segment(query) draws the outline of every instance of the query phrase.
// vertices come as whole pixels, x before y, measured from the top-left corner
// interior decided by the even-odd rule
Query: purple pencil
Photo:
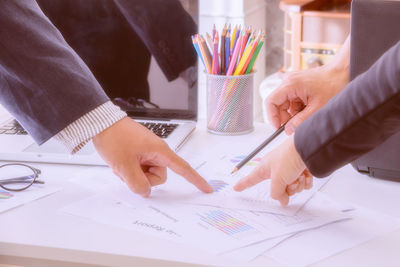
[[[236,32],[234,41],[233,46],[230,52],[230,53],[231,58],[234,51],[235,51],[235,47],[237,43],[237,41],[240,35],[241,31],[241,26],[240,24]]]
[[[226,36],[225,45],[225,70],[224,74],[226,74],[229,66],[230,52],[230,31],[228,31]]]

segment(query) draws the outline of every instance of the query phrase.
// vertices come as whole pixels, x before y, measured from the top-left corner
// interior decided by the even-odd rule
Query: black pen
[[[235,173],[249,161],[258,153],[267,145],[276,138],[279,134],[283,132],[285,127],[286,123],[285,123],[270,136],[261,144],[254,150],[245,158],[236,165],[231,174]]]

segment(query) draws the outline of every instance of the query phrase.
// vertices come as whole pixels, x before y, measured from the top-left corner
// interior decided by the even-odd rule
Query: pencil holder
[[[244,75],[232,76],[216,75],[206,74],[207,102],[207,119],[208,131],[215,134],[228,135],[238,135],[248,133],[253,130],[253,95],[254,73]]]

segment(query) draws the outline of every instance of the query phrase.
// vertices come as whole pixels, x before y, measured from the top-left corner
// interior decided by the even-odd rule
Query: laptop
[[[400,22],[400,1],[354,0],[352,4],[351,25],[351,48],[350,71],[350,79],[352,80],[365,71],[386,51],[400,40],[400,32],[397,26]],[[353,167],[358,171],[373,177],[381,178],[391,180],[400,181],[400,132],[391,137],[378,147],[362,156],[352,163]]]
[[[157,63],[153,58],[152,58],[148,78],[150,86],[151,100],[147,101],[136,99],[135,107],[127,109],[117,98],[113,102],[117,104],[121,104],[121,108],[126,111],[129,117],[142,124],[161,138],[169,145],[172,150],[178,151],[195,129],[197,118],[197,64],[188,68],[183,76],[186,78],[178,78],[171,82],[167,81]],[[96,152],[92,143],[90,142],[74,155],[70,155],[64,146],[52,139],[40,146],[36,145],[34,141],[22,127],[14,118],[10,118],[0,123],[0,160],[7,161],[37,162],[94,165],[107,165]]]

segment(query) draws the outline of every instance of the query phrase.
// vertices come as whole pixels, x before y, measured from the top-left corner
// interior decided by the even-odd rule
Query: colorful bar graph
[[[1,188],[0,190],[0,199],[8,199],[14,196],[13,195],[13,194],[10,193],[10,192],[2,190]]]
[[[253,230],[254,228],[234,217],[221,210],[212,210],[204,214],[198,214],[200,220],[217,229],[228,235],[234,235],[246,231]]]
[[[209,180],[208,182],[211,187],[212,187],[214,192],[218,192],[225,188],[228,184],[225,182],[221,180]]]

